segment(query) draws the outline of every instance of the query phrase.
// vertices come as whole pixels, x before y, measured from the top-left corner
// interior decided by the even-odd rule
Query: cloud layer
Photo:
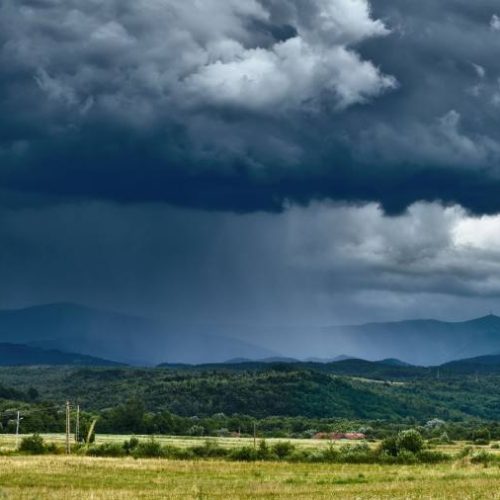
[[[180,323],[194,322],[205,327],[213,324],[266,325],[316,325],[411,317],[466,318],[496,309],[500,292],[500,216],[470,216],[461,207],[422,203],[411,206],[408,212],[396,217],[386,217],[379,205],[343,206],[327,203],[316,203],[306,208],[293,206],[278,215],[261,213],[242,215],[177,209],[156,205],[126,207],[102,202],[41,207],[2,212],[0,222],[0,273],[3,278],[0,288],[0,302],[4,308],[55,301],[69,301],[149,315],[158,315]]]
[[[159,201],[193,207],[242,211],[281,210],[288,200],[304,203],[314,199],[360,200],[380,202],[387,211],[398,212],[417,200],[456,202],[479,213],[500,210],[498,112],[500,108],[500,76],[496,59],[500,44],[495,1],[483,0],[471,4],[462,0],[410,2],[351,0],[242,0],[194,2],[166,0],[114,1],[5,0],[0,9],[0,187],[11,191],[36,192],[52,197],[107,199],[126,201]]]

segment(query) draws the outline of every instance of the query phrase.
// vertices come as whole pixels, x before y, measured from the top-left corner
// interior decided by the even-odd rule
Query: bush
[[[485,451],[484,449],[473,454],[470,460],[472,464],[480,464],[487,465],[491,463],[491,462],[495,460],[495,455],[492,454]]]
[[[205,428],[201,425],[194,424],[188,431],[188,434],[192,436],[203,436],[205,433]]]
[[[443,432],[439,438],[441,442],[441,443],[446,444],[451,444],[452,442],[452,441],[449,437],[448,433],[446,431],[444,432]]]
[[[489,429],[487,428],[482,428],[475,430],[473,433],[472,438],[475,444],[482,445],[487,445],[489,444],[491,439],[491,435]]]
[[[272,446],[272,453],[279,459],[284,459],[286,458],[294,452],[295,448],[296,447],[289,442],[278,442]]]
[[[339,456],[340,454],[338,450],[337,451],[333,445],[334,444],[330,444],[328,448],[324,450],[323,451],[320,455],[317,455],[318,461],[334,462],[338,461]],[[315,462],[314,457],[311,457]]]
[[[347,445],[343,446],[339,449],[338,454],[336,461],[342,463],[372,463],[377,461],[377,455],[365,442],[364,444],[352,445]]]
[[[135,437],[133,437],[123,443],[123,447],[125,451],[127,454],[131,454],[136,448],[139,444],[140,443],[138,439]]]
[[[416,453],[420,452],[423,448],[424,442],[422,437],[420,433],[413,429],[402,431],[398,434],[396,441],[397,446],[398,450],[398,455],[402,450],[408,451],[412,453]]]
[[[462,459],[470,455],[472,448],[471,446],[466,446],[460,450],[455,458]]]
[[[152,438],[143,442],[139,442],[132,451],[132,456],[135,458],[160,458],[164,456],[164,452],[160,443]]]
[[[28,437],[24,437],[21,442],[19,449],[21,452],[33,454],[44,454],[47,450],[46,446],[45,446],[43,438],[38,434],[34,434]]]
[[[259,459],[263,460],[268,459],[271,453],[266,441],[264,439],[260,441],[258,451],[258,455]]]
[[[413,452],[406,449],[401,449],[398,453],[395,462],[399,464],[414,464],[418,462],[417,456]]]
[[[438,463],[450,460],[451,456],[445,453],[437,451],[423,450],[416,454],[419,463]]]
[[[229,455],[231,459],[239,461],[256,461],[259,457],[257,452],[258,451],[251,447],[242,447],[240,448],[236,448],[230,451]]]
[[[194,447],[190,449],[191,453],[196,457],[206,458],[217,457],[224,457],[228,454],[227,450],[219,446],[216,442],[207,440],[203,446]]]
[[[381,443],[379,449],[379,451],[391,456],[397,456],[399,450],[398,441],[396,436],[392,436],[385,438]]]

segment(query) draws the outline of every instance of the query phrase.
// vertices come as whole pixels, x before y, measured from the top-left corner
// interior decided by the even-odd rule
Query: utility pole
[[[66,400],[66,454],[70,454],[71,449],[70,448],[70,402]]]
[[[77,404],[76,411],[75,434],[75,441],[77,444],[80,440],[80,408],[79,404]]]
[[[254,420],[253,425],[253,435],[254,449],[256,449],[256,423]]]
[[[17,413],[16,424],[16,441],[15,439],[16,450],[18,449],[19,445],[18,440],[19,442],[19,436],[20,420],[20,412],[18,409]]]

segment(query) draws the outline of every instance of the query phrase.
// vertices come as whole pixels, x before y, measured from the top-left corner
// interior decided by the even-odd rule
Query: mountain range
[[[412,320],[388,323],[374,323],[356,326],[340,326],[324,328],[322,334],[322,344],[329,353],[340,352],[354,357],[374,360],[388,358],[394,358],[410,364],[423,366],[440,364],[459,359],[492,354],[500,352],[500,316],[489,315],[479,318],[462,322],[448,322],[433,320]]]
[[[275,352],[241,340],[219,335],[206,335],[197,328],[179,331],[172,325],[167,326],[156,320],[95,309],[73,304],[49,304],[22,309],[0,311],[0,342],[7,343],[22,344],[46,350],[56,350],[79,353],[95,357],[109,359],[122,363],[148,366],[167,361],[188,363],[219,362],[244,355],[249,358],[262,358],[276,356]]]
[[[376,323],[354,326],[334,326],[322,328],[311,333],[303,332],[303,356],[286,356],[282,353],[266,347],[261,338],[261,344],[242,340],[226,334],[222,335],[215,333],[213,328],[207,331],[201,327],[178,326],[151,319],[94,309],[72,304],[51,304],[16,310],[0,311],[0,344],[20,344],[45,351],[58,351],[73,356],[84,355],[98,359],[136,365],[220,363],[229,360],[242,362],[256,360],[295,362],[298,358],[313,363],[329,363],[352,358],[379,360],[386,364],[395,365],[409,364],[421,366],[438,365],[460,359],[492,355],[500,352],[500,317],[491,315],[463,322],[447,322],[432,320],[415,320],[387,323]],[[36,350],[27,357],[36,361]],[[46,360],[48,355],[39,352],[40,359]],[[281,349],[287,350],[287,343],[283,341]],[[311,356],[319,351],[321,356]]]

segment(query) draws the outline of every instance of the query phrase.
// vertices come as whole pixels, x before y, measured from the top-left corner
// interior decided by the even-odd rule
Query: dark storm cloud
[[[431,2],[343,0],[178,1],[170,0],[114,1],[6,0],[0,8],[0,187],[10,191],[71,198],[97,198],[124,201],[162,201],[191,207],[245,211],[282,209],[286,199],[302,203],[324,198],[353,201],[380,201],[388,211],[397,212],[418,199],[456,202],[479,213],[500,211],[499,138],[500,72],[496,59],[500,49],[497,2],[488,0]]]

